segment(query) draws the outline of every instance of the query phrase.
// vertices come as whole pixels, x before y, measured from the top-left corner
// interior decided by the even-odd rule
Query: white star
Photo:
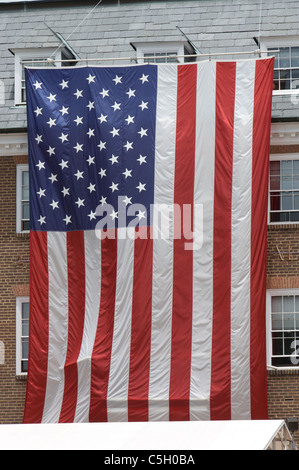
[[[60,137],[59,136],[59,140],[60,138],[62,143],[66,141],[68,141],[68,134],[66,134],[62,133]]]
[[[90,108],[89,109],[90,112],[92,108],[93,110],[95,108],[94,103],[94,102],[89,101],[89,103],[86,107]]]
[[[119,103],[115,102],[114,105],[110,106],[114,109],[114,113],[116,110],[120,110],[121,103]]]
[[[85,79],[87,80],[89,84],[91,83],[95,83],[95,76],[93,76],[90,74],[88,75],[90,76]]]
[[[87,188],[90,192],[91,194],[94,190],[94,193],[96,191],[95,186],[95,184],[90,183],[89,187]]]
[[[136,90],[132,90],[131,87],[128,92],[125,93],[127,94],[129,98],[134,97],[135,97],[135,94]]]
[[[125,177],[127,179],[128,177],[132,177],[131,172],[132,174],[132,170],[128,170],[126,167],[126,170],[122,173]]]
[[[127,116],[129,117],[124,120],[127,121],[127,125],[131,124],[129,123],[134,123],[135,116],[133,117],[129,115]]]
[[[80,124],[83,124],[83,117],[81,117],[77,116],[77,118],[73,121],[76,122],[77,126]]]
[[[41,162],[39,159],[39,163],[35,165],[39,168],[39,172],[41,169],[45,169],[45,162]]]
[[[69,168],[68,167],[69,162],[67,161],[65,161],[62,159],[61,163],[58,164],[61,166],[62,170],[65,168]]]
[[[77,90],[74,94],[77,98],[78,99],[81,97],[83,97],[83,90],[78,90],[77,88]]]
[[[90,137],[88,138],[94,137],[94,134],[95,130],[94,129],[90,129],[89,127],[89,132],[88,130],[87,135]]]
[[[113,181],[112,184],[109,188],[113,191],[112,192],[120,190],[118,188],[119,183],[115,184]]]
[[[41,225],[45,224],[46,222],[45,223],[46,216],[41,216],[40,214],[40,219],[39,217],[38,221],[40,224]]]
[[[49,118],[49,121],[46,123],[49,124],[50,128],[52,128],[52,126],[56,126],[56,119]]]
[[[118,136],[119,136],[119,130],[121,129],[115,129],[113,126],[113,130],[109,132],[111,133],[113,137]]]
[[[69,113],[68,112],[69,107],[67,108],[63,106],[61,110],[59,110],[62,114],[63,117],[64,115]]]
[[[68,81],[63,80],[63,81],[58,85],[62,87],[62,90],[66,88],[68,88]]]
[[[101,114],[101,116],[97,119],[99,119],[101,123],[106,122],[107,122],[107,115],[105,115]]]
[[[46,197],[45,193],[46,191],[46,189],[41,189],[41,187],[37,193],[41,199],[41,197]]]
[[[52,206],[53,211],[54,209],[58,209],[59,207],[59,202],[57,201],[52,200],[52,203],[49,205]]]
[[[73,216],[70,216],[66,215],[65,219],[62,220],[65,221],[66,225],[69,225],[67,224],[72,223],[71,218]]]
[[[42,82],[38,82],[36,79],[36,81],[33,85],[35,88],[35,90],[40,89],[42,89]]]
[[[140,162],[140,165],[144,164],[142,163],[147,163],[146,160],[147,157],[145,156],[140,155],[140,157],[136,160]]]
[[[111,162],[113,166],[114,163],[118,163],[118,160],[119,156],[116,156],[112,155],[113,156],[109,159]]]
[[[37,137],[35,139],[37,142],[37,144],[41,144],[39,143],[43,142],[42,137],[42,135],[38,135],[37,133]]]
[[[139,80],[143,81],[142,82],[143,85],[144,83],[149,81],[148,80],[149,75],[147,75],[143,74],[141,78]]]
[[[131,200],[132,198],[133,197],[128,198],[126,195],[124,200],[123,198],[123,201],[127,207],[128,204],[132,204]]]
[[[141,130],[138,132],[141,136],[142,139],[143,137],[148,135],[147,134],[148,129],[143,129],[141,126]]]
[[[145,103],[143,100],[142,102],[139,106],[142,110],[143,112],[144,109],[148,109],[148,102]]]
[[[101,149],[100,150],[106,149],[106,142],[104,142],[100,141],[100,144],[97,146]]]
[[[90,222],[92,219],[96,219],[95,215],[96,217],[96,212],[91,211],[89,215],[88,213],[88,217],[90,218]]]
[[[122,77],[119,77],[117,74],[114,80],[113,78],[113,80],[115,83],[116,86],[118,83],[122,83]]]
[[[91,164],[95,164],[94,160],[95,158],[96,157],[91,157],[90,154],[87,160],[87,161],[90,167]]]
[[[107,176],[106,173],[106,169],[102,169],[102,167],[99,173],[97,173],[101,176],[101,180],[104,176],[106,177]]]
[[[106,203],[107,197],[103,197],[103,195],[100,201],[99,201],[103,207]]]
[[[84,199],[80,199],[78,196],[78,201],[77,201],[74,203],[78,205],[78,208],[82,207],[80,206],[85,206],[84,201],[86,200]]]
[[[51,175],[48,179],[50,179],[52,183],[53,185],[53,183],[58,181],[57,178],[57,173],[55,176],[52,172]]]
[[[77,143],[75,147],[73,147],[76,151],[77,154],[79,151],[83,151],[83,144],[81,144]]]
[[[145,218],[145,211],[143,211],[139,210],[138,214],[136,214],[140,221],[142,218]]]
[[[33,111],[36,113],[36,117],[40,115],[42,115],[42,108],[37,107],[37,109]]]
[[[145,191],[147,190],[145,188],[146,184],[142,184],[140,181],[139,184],[136,188],[140,191],[138,192]]]
[[[124,149],[125,147],[127,151],[131,149],[133,149],[133,142],[130,142],[126,141],[128,142],[124,145]]]
[[[54,155],[55,155],[55,148],[52,148],[50,145],[49,148],[47,151],[48,154],[49,152],[49,156]]]
[[[102,92],[98,93],[101,95],[102,95],[103,100],[106,96],[109,96],[109,90],[106,90],[103,88]]]
[[[118,218],[118,212],[115,212],[114,208],[111,214],[109,214],[112,218],[112,220],[116,220],[114,219]]]
[[[67,196],[69,196],[70,195],[69,190],[70,192],[70,188],[67,188],[63,187],[63,190],[60,192],[62,192],[64,197]]]
[[[50,103],[52,103],[52,101],[56,101],[56,95],[53,95],[54,94],[50,93],[49,97],[46,98],[50,100]]]
[[[78,172],[73,175],[77,177],[77,181],[81,178],[83,179],[84,177],[83,176],[84,172],[82,170],[82,172],[78,170],[76,171]]]

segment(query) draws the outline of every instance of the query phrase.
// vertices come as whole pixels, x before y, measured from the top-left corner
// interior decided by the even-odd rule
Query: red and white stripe
[[[114,232],[114,238],[99,240],[95,232],[31,233],[31,297],[29,373],[24,422],[73,422],[108,421],[266,419],[267,410],[265,323],[266,225],[273,60],[266,60],[160,66],[158,72],[158,81],[154,201],[158,208],[188,205],[192,207],[192,232],[203,237],[196,250],[190,250],[190,237],[175,238],[180,223],[174,212],[170,212],[169,224],[170,238],[162,237],[157,212],[152,230],[146,227],[147,237],[140,238],[129,228],[129,237],[123,237],[120,229]]]

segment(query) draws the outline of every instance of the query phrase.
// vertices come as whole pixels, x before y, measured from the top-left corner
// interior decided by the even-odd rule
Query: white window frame
[[[268,48],[274,48],[278,51],[281,46],[281,48],[288,47],[299,47],[299,36],[292,36],[288,37],[280,37],[262,38],[260,45],[260,49],[263,57],[267,57],[271,54],[271,50],[268,55]],[[293,89],[291,90],[273,90],[273,95],[299,95],[299,89]]]
[[[283,161],[281,160],[288,161],[299,160],[299,153],[289,153],[285,154],[271,154],[270,157],[270,162],[273,161]],[[271,222],[270,217],[271,208],[270,199],[270,166],[269,169],[269,181],[268,202],[268,225],[286,225],[284,224],[293,225],[299,224],[299,221],[285,221]]]
[[[22,372],[22,305],[25,303],[29,303],[29,297],[17,297],[16,300],[16,375],[21,376],[26,376],[28,372]]]
[[[271,313],[272,315],[271,306],[271,300],[273,296],[294,296],[299,295],[299,289],[268,289],[266,295],[266,320],[267,342],[267,365],[268,369],[290,370],[297,369],[298,371],[299,365],[293,365],[289,367],[283,366],[272,366],[272,322]],[[298,352],[299,345],[296,350]]]
[[[22,173],[25,171],[29,171],[29,165],[27,164],[21,164],[16,166],[16,232],[19,233],[29,233],[29,230],[22,230]]]
[[[169,54],[177,56],[182,56],[186,55],[184,50],[187,50],[191,55],[195,53],[190,49],[190,45],[186,42],[169,42],[165,41],[163,42],[156,42],[150,43],[152,42],[141,43],[135,44],[137,57],[138,57],[138,63],[141,64],[147,63],[149,62],[153,64],[154,60],[149,60],[149,61],[145,58],[145,54]],[[178,57],[177,59],[178,63],[185,63],[184,57]]]
[[[37,48],[31,49],[25,48],[27,49],[15,49],[11,52],[15,55],[15,106],[26,105],[26,102],[22,100],[22,61],[27,60],[34,60],[41,59],[45,60],[52,57],[52,59],[60,61],[62,52],[60,48],[55,54],[53,58],[52,55],[54,51],[53,48]],[[59,63],[55,65],[60,65]],[[34,64],[31,65],[34,67]]]

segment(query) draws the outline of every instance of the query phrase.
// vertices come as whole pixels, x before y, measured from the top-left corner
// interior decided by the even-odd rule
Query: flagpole
[[[146,63],[157,58],[154,56],[151,57],[146,57],[146,59],[143,57],[125,57],[103,58],[72,59],[59,59],[55,60],[50,58],[43,60],[22,60],[20,61],[22,65],[34,64],[36,63],[41,64],[45,63],[46,64],[62,63],[97,62],[117,61],[136,62],[142,60]],[[257,55],[261,58],[262,51],[259,49],[252,51],[242,51],[228,52],[216,53],[198,54],[178,55],[174,54],[168,55],[163,56],[163,59],[196,58],[206,58],[219,57],[225,57],[235,55]],[[271,51],[270,53],[279,52],[279,49]]]

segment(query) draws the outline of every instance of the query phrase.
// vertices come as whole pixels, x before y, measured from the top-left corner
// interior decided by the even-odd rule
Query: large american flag
[[[171,64],[113,67],[27,68],[26,75],[31,207],[30,330],[29,365],[24,423],[119,421],[263,419],[267,417],[265,306],[268,164],[269,157],[273,58],[227,62],[204,62],[186,65]]]

